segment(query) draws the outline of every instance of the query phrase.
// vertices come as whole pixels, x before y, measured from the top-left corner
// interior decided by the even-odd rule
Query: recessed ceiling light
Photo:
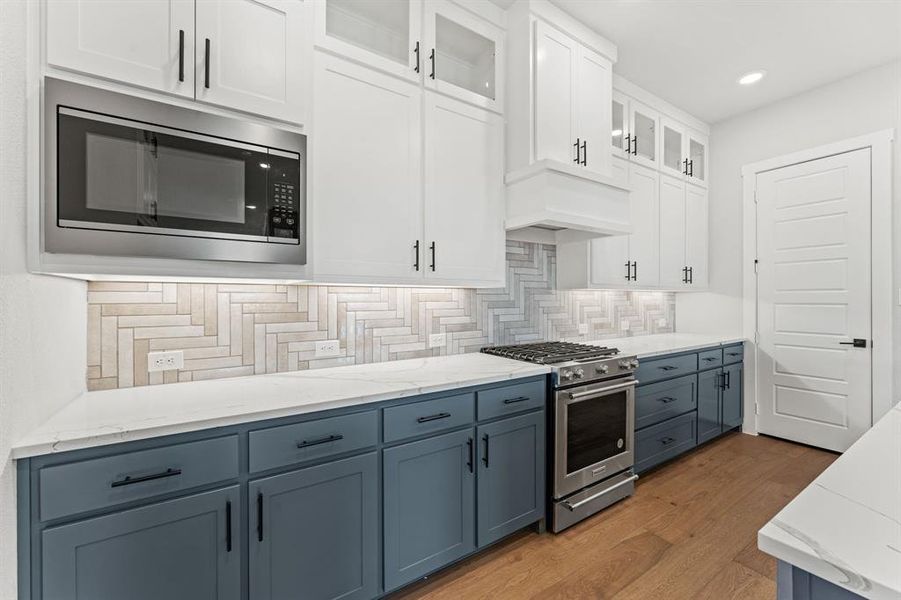
[[[761,70],[747,73],[738,79],[738,83],[742,85],[751,85],[758,82],[766,75],[766,71]]]

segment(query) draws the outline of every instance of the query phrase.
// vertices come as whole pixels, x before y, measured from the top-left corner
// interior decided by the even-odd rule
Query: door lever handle
[[[867,339],[855,338],[850,342],[839,342],[839,344],[844,345],[850,345],[856,348],[867,348]]]

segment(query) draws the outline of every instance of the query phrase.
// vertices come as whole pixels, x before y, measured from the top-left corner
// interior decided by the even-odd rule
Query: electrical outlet
[[[630,321],[626,319],[622,319],[624,320],[621,320],[620,328],[622,331],[626,331],[630,330]]]
[[[340,344],[339,340],[327,340],[323,341],[317,341],[315,344],[315,357],[319,358],[322,357],[332,357],[340,355]]]
[[[664,318],[660,318],[657,322],[658,327],[666,327],[667,325],[667,320]]]
[[[430,334],[428,342],[429,342],[429,348],[442,347],[446,345],[447,341],[447,337],[446,333],[440,333],[436,334]]]
[[[179,350],[177,351],[155,352],[148,353],[148,371],[153,372],[166,371],[184,368],[184,358],[183,351]]]
[[[589,331],[589,327],[587,323],[582,323],[578,325],[578,333],[584,335],[584,334],[588,334]]]

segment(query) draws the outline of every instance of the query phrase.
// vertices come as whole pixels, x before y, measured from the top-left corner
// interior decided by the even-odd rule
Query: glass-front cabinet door
[[[631,159],[650,167],[657,168],[660,154],[658,146],[659,114],[655,111],[633,100],[630,104],[631,108],[630,125],[631,132],[630,149]]]
[[[688,161],[686,149],[686,136],[684,127],[677,123],[662,116],[660,120],[661,134],[661,169],[668,174],[679,176],[688,175]]]
[[[427,59],[421,37],[422,3],[408,0],[323,0],[314,3],[316,13],[315,20],[317,45],[385,71],[413,80],[419,80]]]
[[[630,152],[628,142],[630,141],[628,103],[628,98],[614,90],[612,98],[611,147],[614,156],[624,157]]]
[[[706,187],[708,178],[708,137],[697,132],[690,131],[687,135],[687,155],[688,165],[687,178],[689,182]]]
[[[424,81],[428,87],[474,104],[501,112],[503,108],[503,80],[504,32],[499,28],[479,18],[460,7],[445,0],[428,0],[425,4],[423,45],[422,49]]]

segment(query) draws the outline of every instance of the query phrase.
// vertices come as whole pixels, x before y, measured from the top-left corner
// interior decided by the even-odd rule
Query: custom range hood
[[[632,232],[629,189],[615,178],[557,161],[545,159],[506,174],[506,226],[508,239],[556,244],[614,235],[626,235]]]

